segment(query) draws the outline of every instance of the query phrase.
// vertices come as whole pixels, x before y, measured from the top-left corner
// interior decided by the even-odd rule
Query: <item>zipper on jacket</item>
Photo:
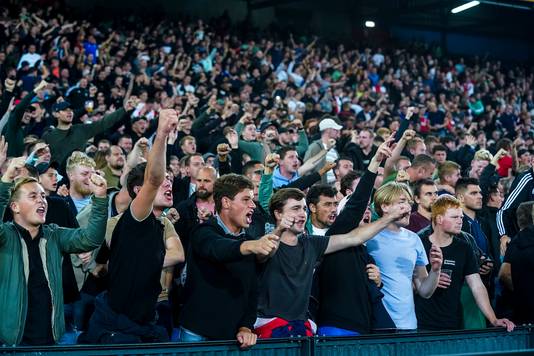
[[[42,251],[41,257],[43,263],[43,267],[46,279],[47,279],[47,284],[50,292],[51,298],[52,309],[51,322],[52,336],[53,334],[54,341],[58,341],[55,330],[55,307],[54,294],[52,290],[48,270],[48,266],[47,261],[48,263],[47,248],[47,239],[42,238],[39,245],[40,249],[40,254]],[[43,249],[41,251],[41,245],[43,245]]]
[[[27,313],[27,303],[28,276],[25,270],[25,260],[24,255],[29,260],[27,246],[20,233],[16,227],[13,228],[17,233],[19,240],[21,244],[21,251],[23,259],[23,269],[25,285],[26,287],[24,292],[23,290],[22,304],[22,308],[19,309],[19,321],[21,321],[21,325],[22,327],[19,331],[17,338],[17,343],[21,343],[24,332],[26,320],[22,317]],[[29,266],[26,267],[29,268]]]

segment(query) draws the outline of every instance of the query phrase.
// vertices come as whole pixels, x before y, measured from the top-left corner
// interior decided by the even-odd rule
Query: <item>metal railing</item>
[[[412,355],[421,356],[426,355],[498,353],[503,355],[508,354],[525,354],[527,350],[534,348],[534,326],[525,326],[517,328],[514,332],[508,333],[501,329],[403,334],[382,334],[353,337],[317,337],[262,340],[255,347],[243,354],[234,341],[216,341],[197,343],[168,343],[124,345],[86,345],[35,347],[0,347],[0,355],[71,355],[75,356],[98,355],[187,355],[203,356],[220,355],[224,356],[245,355],[274,356],[314,356],[333,355],[338,356],[351,355],[382,355],[395,356]]]

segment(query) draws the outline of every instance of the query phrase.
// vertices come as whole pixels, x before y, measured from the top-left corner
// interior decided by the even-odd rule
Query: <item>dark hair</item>
[[[333,187],[329,185],[325,184],[314,184],[309,190],[306,196],[306,202],[308,206],[312,204],[316,205],[319,201],[321,196],[331,197],[335,197],[338,191]]]
[[[39,174],[38,169],[34,166],[30,164],[25,164],[24,167],[28,172],[28,177],[34,178],[38,180],[39,180]]]
[[[248,175],[253,168],[258,164],[262,164],[262,162],[257,160],[250,160],[243,165],[242,170],[242,174],[246,176],[247,175]]]
[[[496,151],[499,151],[501,148],[506,150],[510,150],[512,146],[512,140],[511,140],[508,138],[503,138],[496,142]]]
[[[445,145],[450,142],[452,142],[456,143],[456,139],[452,136],[446,136],[441,139],[442,144]]]
[[[288,152],[292,151],[296,151],[295,147],[287,146],[286,147],[282,147],[278,152],[279,156],[280,156],[280,160],[283,160],[287,154]]]
[[[144,182],[144,176],[147,164],[148,163],[144,162],[137,165],[128,173],[126,185],[129,196],[133,199],[137,196],[133,188],[137,186],[142,186]]]
[[[194,154],[189,154],[184,156],[180,162],[182,165],[182,160],[184,166],[189,166],[192,157],[197,156],[202,157],[202,154],[198,153],[192,153]]]
[[[528,202],[524,202],[519,205],[516,211],[517,223],[520,230],[522,230],[528,226],[529,225],[533,224],[533,218],[532,214],[534,205],[534,201],[526,201]]]
[[[300,190],[296,188],[284,188],[277,191],[271,198],[269,204],[269,211],[272,217],[272,218],[276,220],[275,215],[275,211],[281,211],[289,199],[300,200],[305,199],[305,194]]]
[[[462,193],[466,191],[469,185],[475,185],[479,186],[479,180],[475,178],[466,177],[464,178],[459,178],[457,182],[455,188],[455,193],[457,194]]]
[[[216,180],[214,184],[213,192],[213,196],[215,205],[215,209],[218,214],[222,209],[222,198],[227,197],[231,199],[234,199],[236,195],[245,189],[254,189],[254,185],[249,179],[244,176],[235,174],[226,174]]]
[[[355,180],[362,177],[363,173],[360,171],[355,171],[353,170],[349,172],[341,179],[340,184],[340,188],[341,192],[345,197],[347,189],[351,189],[352,191],[352,185]]]
[[[432,185],[432,186],[436,185],[434,181],[431,179],[421,179],[417,181],[413,187],[413,195],[419,197],[420,197],[421,190],[422,186],[427,186]]]
[[[122,134],[124,135],[121,135],[117,141],[118,142],[122,139],[124,138],[131,139],[133,140],[131,135],[127,134]]]
[[[447,148],[444,146],[439,144],[435,146],[434,146],[432,150],[432,154],[434,154],[439,151],[443,151],[447,152]]]
[[[425,167],[425,168],[429,165],[434,165],[436,164],[436,160],[432,157],[428,155],[424,154],[420,154],[415,157],[412,162],[412,168]]]

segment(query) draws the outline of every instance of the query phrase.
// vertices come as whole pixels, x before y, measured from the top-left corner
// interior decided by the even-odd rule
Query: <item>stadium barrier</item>
[[[403,334],[381,334],[356,337],[324,337],[277,339],[261,341],[251,350],[243,353],[233,341],[218,341],[198,343],[174,343],[119,345],[82,345],[38,347],[0,347],[0,355],[25,355],[32,356],[67,355],[71,356],[104,355],[151,355],[170,356],[181,355],[210,356],[215,355],[228,356],[247,355],[270,356],[306,356],[383,355],[392,356],[415,355],[474,354],[525,355],[534,352],[534,337],[534,326],[517,327],[511,334],[499,329]]]

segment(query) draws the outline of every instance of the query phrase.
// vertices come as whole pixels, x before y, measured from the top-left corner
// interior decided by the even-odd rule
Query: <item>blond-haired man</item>
[[[373,238],[367,242],[367,250],[375,260],[381,272],[382,277],[384,298],[384,306],[398,329],[403,330],[417,330],[417,322],[415,312],[413,290],[412,285],[415,286],[415,292],[425,299],[431,297],[437,287],[442,263],[441,251],[438,246],[433,246],[428,259],[419,236],[405,228],[409,223],[411,209],[407,209],[408,213],[401,219],[395,220]],[[391,182],[379,188],[374,195],[375,210],[380,217],[386,217],[400,206],[412,207],[412,193],[407,185],[395,182]],[[430,263],[430,272],[427,272],[426,266]]]
[[[107,207],[106,181],[95,174],[90,177],[89,188],[94,195],[92,212],[87,228],[72,229],[60,228],[56,225],[44,225],[48,206],[44,189],[35,179],[27,177],[12,182],[24,164],[24,158],[17,158],[12,160],[0,183],[0,210],[2,214],[8,205],[13,214],[13,222],[0,223],[0,299],[0,314],[2,318],[0,325],[0,344],[48,345],[57,342],[65,331],[64,323],[61,261],[63,253],[77,253],[94,249],[103,242],[106,225]]]
[[[72,203],[76,210],[74,213],[76,215],[86,206],[90,203],[91,190],[90,189],[90,176],[95,173],[95,161],[84,153],[76,151],[68,158],[66,168],[67,175],[70,183],[69,190],[69,196],[72,201]]]

